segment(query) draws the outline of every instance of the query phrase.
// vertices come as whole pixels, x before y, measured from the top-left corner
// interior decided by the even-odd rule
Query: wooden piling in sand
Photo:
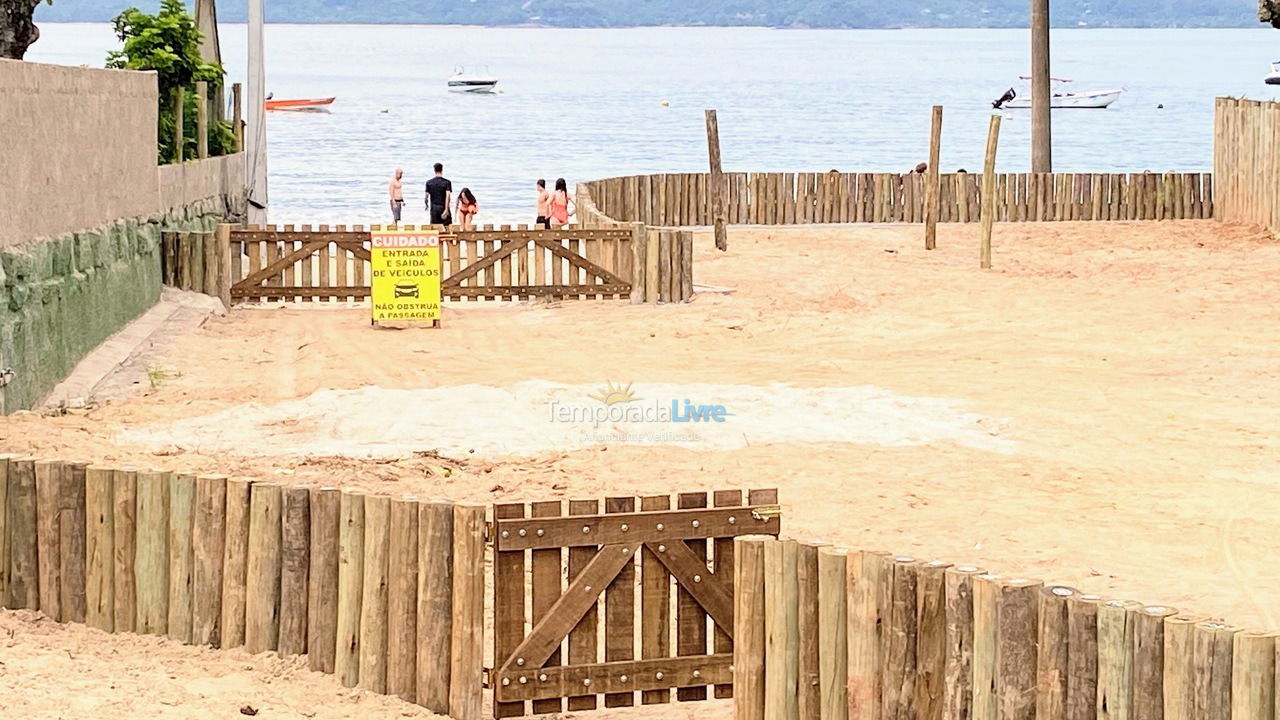
[[[418,503],[412,498],[391,500],[388,554],[387,683],[387,692],[409,702],[416,702],[417,695],[416,688],[418,548]]]
[[[765,592],[765,717],[771,720],[795,720],[798,716],[798,666],[799,658],[798,635],[798,609],[796,576],[797,572],[798,548],[794,540],[773,540],[764,544]]]
[[[919,566],[917,585],[917,656],[914,706],[918,720],[940,720],[943,716],[945,691],[947,632],[945,578],[951,564],[943,561],[930,561]]]
[[[1134,615],[1132,687],[1132,720],[1162,720],[1164,704],[1163,681],[1164,653],[1164,621],[1168,617],[1176,614],[1176,609],[1164,606],[1153,605],[1144,607]]]
[[[1238,632],[1234,638],[1232,665],[1231,720],[1275,720],[1276,632]]]
[[[37,499],[35,461],[30,458],[14,458],[7,462],[7,495],[8,511],[6,527],[8,534],[9,567],[6,607],[13,609],[25,609],[38,610],[40,605],[38,556]]]
[[[727,251],[727,235],[725,215],[725,195],[726,191],[722,169],[717,115],[715,109],[706,109],[705,113],[710,172],[708,181],[715,246],[718,250]]]
[[[1021,578],[1012,578],[1000,581],[997,586],[996,619],[996,671],[995,684],[997,716],[1000,720],[1035,720],[1036,704],[1038,599],[1043,585],[1039,581]]]
[[[944,582],[946,624],[942,716],[946,720],[966,720],[971,716],[972,696],[974,619],[973,579],[986,571],[973,565],[960,565],[948,568],[945,573]]]
[[[1121,600],[1110,600],[1099,604],[1097,615],[1098,669],[1097,707],[1097,720],[1130,720],[1133,702],[1132,676],[1133,672],[1133,648],[1136,615],[1141,606],[1138,602]]]
[[[9,556],[8,507],[8,473],[9,461],[16,456],[5,454],[0,454],[0,607],[5,607],[8,600]]]
[[[1196,625],[1207,619],[1202,615],[1181,613],[1164,618],[1163,675],[1163,717],[1168,719],[1193,717],[1195,705],[1195,673],[1194,634]]]
[[[997,610],[999,585],[1002,581],[1001,576],[990,574],[975,576],[973,582],[974,624],[974,635],[972,661],[972,716],[974,720],[997,720],[997,696],[996,689],[997,661],[998,615]]]
[[[136,631],[141,634],[167,635],[169,586],[168,531],[169,490],[171,473],[164,471],[142,471],[137,474],[136,559],[135,565],[137,614]]]
[[[982,183],[981,240],[980,265],[982,269],[989,269],[991,265],[991,242],[992,230],[995,217],[995,189],[996,185],[995,168],[1001,119],[1000,115],[992,115],[990,119]]]
[[[306,487],[294,486],[283,489],[282,520],[280,600],[278,653],[282,656],[307,654],[308,602],[310,562],[310,492]]]
[[[462,720],[478,720],[482,706],[482,668],[484,657],[485,525],[485,507],[478,505],[455,505],[454,510],[453,574],[453,604],[454,612],[449,696],[450,716]]]
[[[310,546],[307,617],[308,666],[313,670],[328,673],[334,673],[337,632],[337,603],[339,578],[340,492],[334,487],[323,487],[310,490]]]
[[[1240,629],[1220,622],[1206,621],[1196,625],[1194,631],[1194,710],[1191,716],[1199,720],[1231,720],[1231,695],[1234,636]]]
[[[1077,593],[1067,599],[1068,627],[1068,654],[1066,720],[1095,720],[1098,682],[1098,644],[1097,615],[1100,598],[1096,595]]]
[[[374,692],[385,694],[387,665],[387,567],[389,536],[390,499],[385,496],[367,496],[364,501],[365,525],[364,539],[363,582],[360,623],[359,686]]]
[[[196,478],[192,547],[192,644],[217,647],[221,646],[221,605],[222,597],[227,481],[224,475],[203,475]]]
[[[343,490],[340,495],[339,554],[336,637],[334,673],[345,687],[354,687],[359,679],[360,635],[361,604],[364,572],[364,496],[352,490]]]
[[[417,703],[433,712],[443,714],[448,712],[451,665],[451,646],[453,631],[453,547],[454,519],[453,504],[445,501],[434,501],[420,504],[418,511],[419,572],[417,594]]]
[[[63,463],[59,461],[41,460],[35,462],[36,526],[38,605],[41,612],[57,623],[63,620],[61,606],[60,521]]]
[[[931,250],[936,248],[936,229],[939,212],[940,142],[942,128],[943,106],[935,105],[932,110],[929,159],[926,177],[925,200],[925,249]]]
[[[848,553],[844,550],[823,547],[818,549],[818,601],[819,669],[821,702],[819,716],[820,720],[848,720],[848,672],[847,651],[848,633],[847,580]]]
[[[818,546],[811,543],[798,543],[797,548],[797,569],[796,576],[797,598],[797,636],[795,640],[798,649],[797,676],[797,710],[801,718],[814,718],[820,715],[821,698],[819,633],[818,626]]]
[[[890,562],[888,605],[881,640],[882,675],[881,706],[885,720],[910,720],[915,717],[915,689],[917,677],[918,623],[918,584],[921,561],[908,556],[895,556]]]
[[[848,679],[850,702],[850,720],[879,720],[881,713],[881,636],[888,609],[889,565],[889,553],[876,551],[863,551],[849,555],[848,579],[849,583],[848,618]]]
[[[115,632],[134,632],[137,622],[136,551],[136,527],[137,471],[131,467],[114,471],[112,482],[113,548],[113,624]]]
[[[114,571],[113,470],[98,466],[89,466],[85,474],[86,544],[86,624],[106,632],[114,632]],[[0,542],[3,542],[4,532],[0,527]],[[0,484],[3,484],[3,473],[0,473]]]
[[[1064,718],[1066,713],[1069,657],[1069,600],[1078,594],[1073,588],[1057,585],[1042,587],[1038,596],[1038,639],[1035,706],[1035,717],[1040,718]]]
[[[78,462],[69,462],[64,465],[58,518],[59,533],[60,599],[64,622],[84,623],[87,615],[86,586],[86,552],[87,526],[85,506],[85,487],[86,463]]]
[[[750,535],[734,538],[734,712],[736,720],[765,720],[765,668],[766,648],[765,623],[765,545],[774,541],[772,537]]]
[[[195,490],[195,476],[188,474],[178,474],[169,476],[169,512],[168,523],[169,573],[167,627],[169,637],[187,644],[192,644],[193,597]]]
[[[245,645],[246,615],[246,585],[249,548],[250,496],[252,480],[232,478],[226,481],[226,502],[224,540],[223,583],[221,617],[221,647],[225,649]]]
[[[279,615],[282,508],[282,487],[274,483],[255,483],[250,490],[250,506],[247,568],[245,590],[245,648],[251,655],[278,648],[279,630]]]

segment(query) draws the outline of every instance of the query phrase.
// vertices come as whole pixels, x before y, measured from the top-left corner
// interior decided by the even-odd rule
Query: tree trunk
[[[29,46],[39,38],[39,32],[33,21],[33,12],[40,0],[0,0],[0,58],[16,59],[21,60]]]

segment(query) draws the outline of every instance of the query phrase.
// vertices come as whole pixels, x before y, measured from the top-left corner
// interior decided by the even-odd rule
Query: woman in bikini
[[[576,207],[572,197],[568,194],[566,180],[560,177],[555,184],[555,189],[550,198],[550,222],[552,226],[562,228],[568,225],[570,217],[576,213]]]
[[[456,211],[461,223],[461,230],[468,231],[474,229],[473,220],[478,211],[478,205],[475,197],[469,189],[464,187],[460,192],[458,198]]]

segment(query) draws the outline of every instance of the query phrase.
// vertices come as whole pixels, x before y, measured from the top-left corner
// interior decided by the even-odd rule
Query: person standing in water
[[[576,213],[573,198],[567,193],[567,184],[564,178],[558,178],[555,184],[555,189],[549,200],[549,217],[550,225],[562,228],[568,225],[570,217]]]
[[[546,189],[546,183],[545,179],[538,179],[536,184],[537,192],[537,218],[535,222],[535,227],[540,227],[544,229],[550,229],[550,194]]]
[[[392,178],[388,184],[391,211],[393,216],[393,222],[400,223],[402,210],[404,204],[403,193],[403,173],[402,169],[396,169]]]
[[[452,186],[450,181],[443,176],[443,165],[435,162],[434,167],[435,176],[425,183],[425,203],[430,215],[430,224],[435,225],[441,225],[447,228],[452,223],[449,210],[452,198]]]
[[[474,195],[469,188],[464,187],[459,193],[456,212],[460,220],[462,230],[467,231],[474,229],[473,221],[475,216],[478,212],[478,204]]]

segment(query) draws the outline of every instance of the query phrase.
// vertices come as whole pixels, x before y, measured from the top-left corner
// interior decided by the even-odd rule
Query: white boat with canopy
[[[1051,92],[1050,105],[1052,109],[1100,109],[1108,107],[1118,99],[1125,90],[1121,89],[1098,90],[1074,92]],[[1003,96],[992,103],[995,109],[1031,109],[1031,94],[1020,95],[1011,87]],[[1049,78],[1053,83],[1062,84],[1073,82],[1068,78]],[[1030,81],[1029,77],[1023,76],[1021,80]]]

